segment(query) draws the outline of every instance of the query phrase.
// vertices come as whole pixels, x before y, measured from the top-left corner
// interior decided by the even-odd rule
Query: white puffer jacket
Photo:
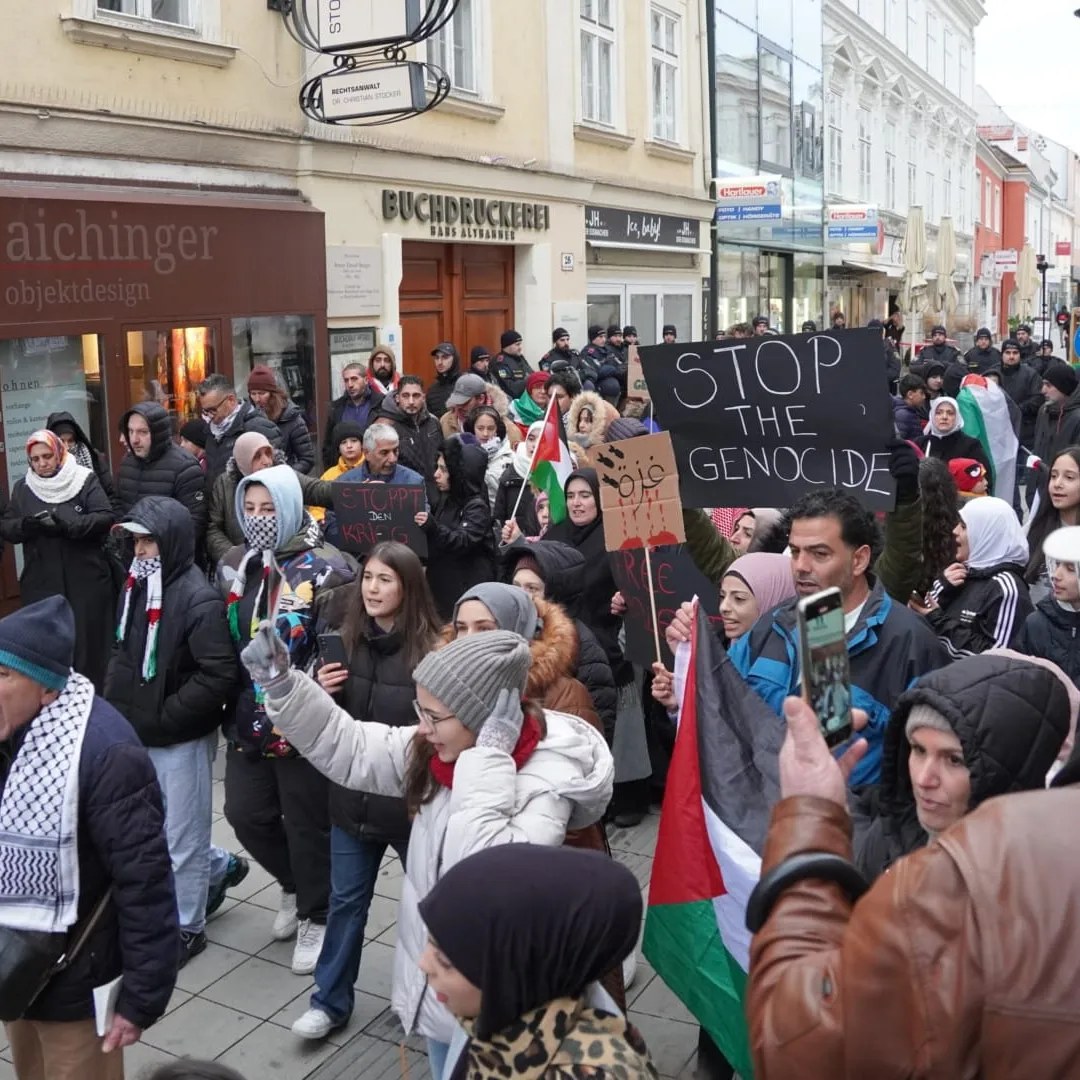
[[[561,846],[567,830],[585,827],[599,820],[612,796],[614,769],[611,753],[600,733],[583,720],[563,713],[545,711],[547,734],[519,771],[508,753],[476,746],[462,753],[456,761],[453,790],[441,788],[432,801],[422,806],[413,823],[399,911],[392,1006],[406,1030],[449,1044],[456,1024],[451,1014],[426,991],[426,980],[418,964],[427,936],[417,907],[445,870],[476,851],[503,843],[520,842]],[[267,697],[266,710],[272,722],[313,766],[333,781],[353,790],[402,797],[409,753],[416,727],[396,727],[354,720],[308,677],[294,670],[287,695]]]

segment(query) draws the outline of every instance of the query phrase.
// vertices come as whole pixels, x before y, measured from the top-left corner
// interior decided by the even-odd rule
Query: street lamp
[[[1046,277],[1049,265],[1045,254],[1037,254],[1036,268],[1041,276],[1041,306],[1042,338],[1044,339],[1049,336],[1049,326],[1047,308],[1046,283]]]

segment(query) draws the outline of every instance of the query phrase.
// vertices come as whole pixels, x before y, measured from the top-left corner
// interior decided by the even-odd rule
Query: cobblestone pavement
[[[305,1010],[313,980],[290,973],[292,943],[272,942],[270,931],[280,892],[267,874],[254,863],[246,880],[232,892],[207,929],[209,947],[182,970],[167,1013],[125,1056],[127,1080],[137,1080],[149,1067],[178,1055],[217,1059],[239,1070],[249,1080],[399,1080],[429,1080],[423,1041],[412,1037],[402,1046],[402,1028],[388,1006],[402,869],[396,857],[388,857],[381,869],[369,917],[355,1010],[349,1025],[321,1043],[306,1042],[291,1034],[290,1025]],[[631,1017],[642,1032],[660,1074],[670,1078],[690,1078],[698,1033],[690,1015],[642,958],[628,996]],[[654,813],[634,829],[611,829],[610,838],[614,856],[629,867],[646,891],[659,819]],[[236,852],[236,841],[223,815],[222,755],[216,763],[214,841]],[[8,1047],[0,1032],[0,1080],[15,1080]]]

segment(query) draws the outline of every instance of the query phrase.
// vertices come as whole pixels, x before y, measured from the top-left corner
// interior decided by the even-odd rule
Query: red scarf
[[[512,754],[516,767],[519,771],[532,755],[542,738],[540,725],[532,716],[526,715],[519,739]],[[434,754],[429,763],[430,770],[435,779],[446,788],[452,789],[456,762],[444,762]]]

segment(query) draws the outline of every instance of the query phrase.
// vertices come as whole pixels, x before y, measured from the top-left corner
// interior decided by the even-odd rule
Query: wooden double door
[[[472,347],[483,344],[493,356],[498,352],[501,333],[514,325],[514,247],[405,241],[403,245],[403,273],[399,293],[403,346],[402,371],[420,376],[427,387],[436,374],[430,352],[438,342],[449,341],[456,345],[462,357],[462,370],[467,370]]]

